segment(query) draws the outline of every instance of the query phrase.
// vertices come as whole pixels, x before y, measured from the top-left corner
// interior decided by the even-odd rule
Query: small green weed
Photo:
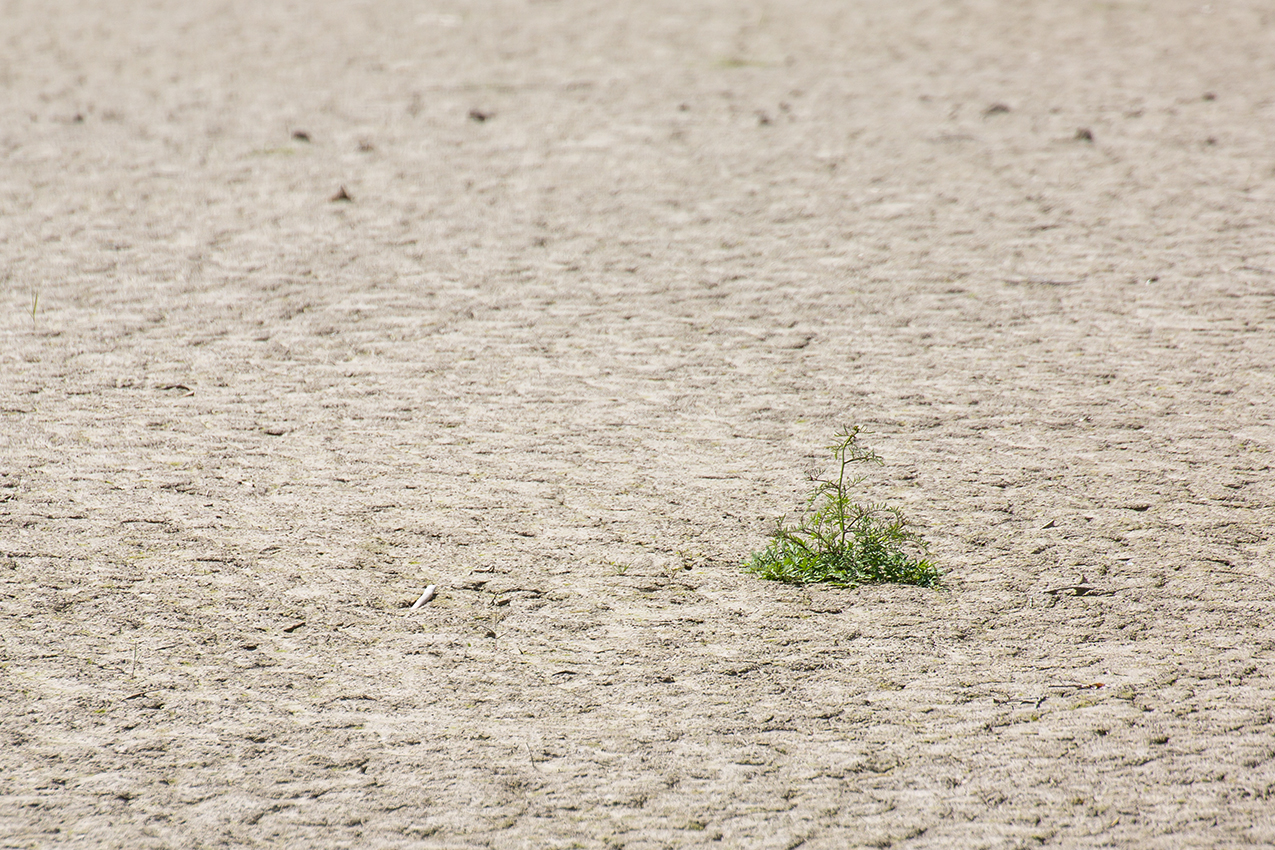
[[[765,579],[802,584],[823,582],[845,587],[888,582],[935,588],[941,579],[937,567],[927,558],[928,548],[920,535],[910,529],[900,510],[880,504],[860,505],[853,500],[851,491],[866,480],[863,476],[847,476],[848,467],[856,463],[883,464],[880,456],[858,444],[859,425],[838,431],[836,443],[829,447],[838,465],[836,478],[812,476],[814,486],[796,526],[788,527],[781,520],[766,549],[753,555],[745,569]]]

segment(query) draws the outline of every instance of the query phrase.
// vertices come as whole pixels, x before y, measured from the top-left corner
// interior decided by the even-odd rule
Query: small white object
[[[424,591],[417,601],[412,605],[410,610],[417,610],[434,598],[436,594],[436,586],[431,584]]]

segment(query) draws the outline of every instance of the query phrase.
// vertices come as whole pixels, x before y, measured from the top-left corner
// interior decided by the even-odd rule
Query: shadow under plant
[[[850,465],[858,463],[883,464],[879,455],[859,445],[860,426],[842,429],[829,449],[837,462],[836,477],[813,476],[814,487],[795,526],[786,526],[781,519],[766,549],[753,555],[745,569],[765,579],[804,584],[821,582],[850,587],[864,584],[889,582],[936,588],[941,580],[938,569],[929,559],[927,546],[919,534],[909,528],[907,520],[899,509],[880,504],[861,505],[853,500],[852,491],[866,480],[863,476],[846,476]]]

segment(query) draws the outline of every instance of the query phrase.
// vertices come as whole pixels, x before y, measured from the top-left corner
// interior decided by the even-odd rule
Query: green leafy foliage
[[[880,456],[858,444],[859,425],[838,431],[836,443],[828,447],[838,464],[836,477],[812,476],[814,486],[796,526],[786,526],[781,520],[766,549],[755,554],[745,568],[764,579],[803,584],[819,582],[851,587],[863,584],[891,582],[935,588],[941,579],[937,567],[928,559],[925,541],[910,528],[900,510],[880,504],[861,505],[854,501],[851,492],[866,480],[863,476],[848,476],[852,464],[883,464]]]

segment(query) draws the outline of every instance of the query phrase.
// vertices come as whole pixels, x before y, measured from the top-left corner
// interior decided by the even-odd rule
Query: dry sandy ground
[[[7,0],[0,4],[0,691],[0,845],[7,847],[1237,847],[1275,844],[1275,459],[1275,97],[1275,18],[1268,3],[775,0],[472,0],[336,2]],[[758,581],[739,570],[777,516],[794,509],[838,424],[861,423],[886,460],[868,494],[906,509],[930,540],[947,588],[799,588]],[[438,598],[407,610],[428,583]]]

